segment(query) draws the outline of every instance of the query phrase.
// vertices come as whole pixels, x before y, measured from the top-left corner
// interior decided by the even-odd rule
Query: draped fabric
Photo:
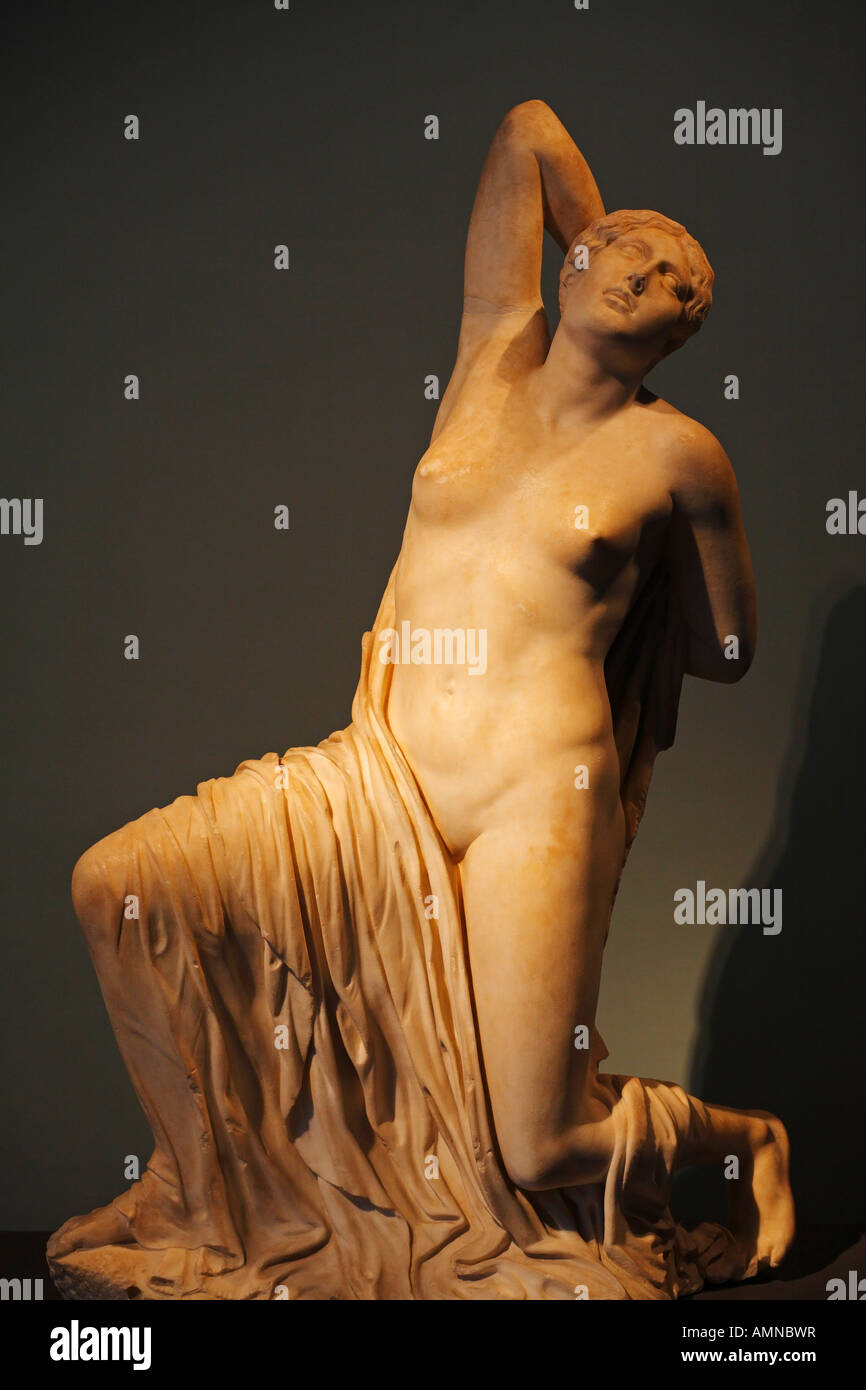
[[[591,1073],[609,1099],[617,1133],[613,1158],[605,1182],[544,1193],[523,1193],[508,1180],[497,1147],[480,1056],[459,877],[386,720],[391,668],[376,660],[378,631],[395,625],[392,573],[372,633],[366,634],[351,725],[317,745],[259,758],[136,820],[90,850],[76,871],[76,899],[121,1051],[154,1132],[157,1147],[142,1179],[100,1212],[68,1222],[48,1244],[51,1270],[66,1297],[426,1299],[662,1299],[744,1273],[729,1232],[707,1224],[690,1233],[675,1224],[668,1205],[676,1141],[702,1123],[701,1107],[676,1086],[596,1072],[607,1051],[597,1031],[592,1038]],[[655,753],[672,740],[682,671],[682,641],[659,574],[644,586],[606,665],[630,844],[638,827]]]

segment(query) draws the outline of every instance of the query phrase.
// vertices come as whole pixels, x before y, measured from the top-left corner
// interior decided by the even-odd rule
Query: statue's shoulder
[[[700,482],[706,485],[720,485],[732,476],[731,463],[721,443],[708,428],[645,388],[641,388],[636,402],[645,409],[659,453],[671,469],[673,482]]]

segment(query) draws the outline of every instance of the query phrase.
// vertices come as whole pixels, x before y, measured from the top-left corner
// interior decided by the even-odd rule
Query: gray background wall
[[[503,112],[529,96],[548,100],[585,152],[608,206],[656,207],[686,223],[705,245],[717,272],[716,303],[704,332],[652,376],[651,386],[719,435],[737,470],[759,587],[760,639],[754,668],[735,688],[686,681],[676,747],[659,761],[644,823],[627,869],[609,942],[599,1019],[614,1069],[681,1081],[710,1101],[778,1109],[791,1128],[801,1220],[848,1221],[862,1218],[864,875],[863,841],[866,538],[826,535],[825,502],[866,482],[862,461],[862,177],[859,171],[862,13],[846,3],[595,0],[581,13],[566,0],[467,0],[459,6],[301,3],[279,14],[267,0],[23,7],[9,25],[4,77],[2,494],[45,498],[43,545],[2,536],[5,766],[2,835],[4,1110],[0,1227],[45,1229],[118,1193],[124,1154],[149,1155],[149,1136],[118,1054],[67,891],[74,858],[103,833],[260,753],[317,741],[348,722],[361,642],[400,544],[413,467],[426,446],[436,406],[422,397],[427,372],[447,380],[457,339],[464,237],[483,156]],[[672,893],[701,877],[711,885],[782,887],[784,931],[673,925]],[[783,149],[676,147],[672,113],[701,99],[712,105],[784,108]],[[545,264],[553,328],[558,254],[551,242]],[[291,533],[272,529],[274,504],[292,507]],[[141,374],[142,400],[123,401],[125,373]],[[272,269],[274,243],[291,246],[291,272]],[[122,637],[140,634],[141,660],[123,660]],[[141,141],[122,139],[122,118],[140,115]],[[740,375],[741,400],[722,398],[726,373]],[[427,113],[441,118],[439,142],[422,138]]]

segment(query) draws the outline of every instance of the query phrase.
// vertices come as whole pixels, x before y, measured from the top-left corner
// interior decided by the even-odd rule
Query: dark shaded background
[[[734,688],[687,681],[676,747],[661,760],[614,916],[599,1013],[613,1069],[681,1081],[709,1101],[778,1109],[790,1127],[801,1219],[843,1226],[863,1221],[863,836],[866,538],[826,535],[825,502],[866,482],[862,460],[860,91],[863,14],[848,3],[595,0],[581,13],[566,0],[465,0],[459,5],[293,3],[283,14],[265,0],[140,6],[40,4],[7,21],[2,94],[4,126],[2,494],[45,498],[45,540],[39,548],[2,536],[5,768],[2,849],[4,1112],[0,1228],[46,1229],[117,1194],[127,1153],[146,1161],[151,1149],[68,898],[71,866],[86,846],[126,821],[263,752],[317,741],[348,722],[361,646],[400,543],[414,465],[426,446],[436,407],[422,396],[426,373],[448,381],[459,323],[463,245],[477,178],[494,129],[510,105],[534,96],[550,102],[590,160],[607,206],[656,207],[689,225],[717,270],[716,302],[704,332],[653,374],[651,386],[719,435],[738,473],[759,588],[760,642],[753,670]],[[675,926],[672,892],[696,883],[783,888],[784,931]],[[702,99],[712,105],[784,108],[783,149],[675,147],[672,112]],[[551,314],[560,255],[550,242],[545,264]],[[293,531],[273,530],[273,507],[291,506]],[[123,400],[125,373],[141,375],[142,400]],[[272,269],[275,243],[290,245],[292,270]],[[141,636],[141,660],[123,660],[124,634]],[[126,113],[141,117],[140,142],[121,138]],[[740,375],[741,400],[723,400],[726,373]],[[428,113],[442,122],[439,142],[422,138]]]

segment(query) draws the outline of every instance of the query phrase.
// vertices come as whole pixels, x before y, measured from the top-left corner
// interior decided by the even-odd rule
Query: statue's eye
[[[626,243],[621,246],[621,250],[626,254],[632,256],[639,256],[641,253],[639,247],[632,243]]]

